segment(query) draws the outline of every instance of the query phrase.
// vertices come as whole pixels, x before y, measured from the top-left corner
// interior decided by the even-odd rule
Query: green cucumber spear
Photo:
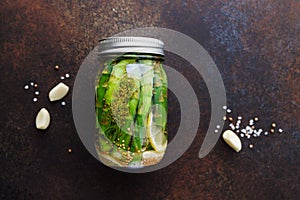
[[[113,94],[113,99],[111,103],[112,114],[116,120],[117,125],[121,128],[121,135],[119,140],[122,141],[123,149],[130,150],[130,143],[134,128],[134,120],[136,115],[136,111],[139,97],[139,91],[140,85],[138,80],[124,76],[121,81],[119,87]]]
[[[129,63],[134,62],[134,60],[132,59],[125,59],[127,60],[122,60],[115,65],[110,66],[109,64],[106,69],[107,69],[108,73],[110,70],[110,74],[109,79],[106,79],[104,72],[103,77],[104,76],[106,80],[101,81],[102,77],[101,77],[97,93],[98,97],[98,101],[103,103],[99,103],[98,114],[101,128],[105,134],[110,139],[114,137],[112,134],[116,134],[118,132],[116,131],[110,131],[111,134],[110,134],[106,131],[110,128],[117,127],[113,126],[115,120],[114,119],[111,112],[111,104],[113,91],[117,89],[119,85],[121,79],[125,74],[125,66]],[[102,71],[106,72],[106,70]]]
[[[138,94],[140,86],[139,81],[128,77],[126,73],[126,67],[128,64],[135,63],[135,59],[127,59],[121,61],[113,67],[110,78],[107,84],[107,89],[104,98],[105,102],[103,110],[102,115],[107,118],[111,118],[109,122],[113,122],[108,126],[118,127],[116,133],[112,137],[117,145],[126,150],[130,150],[129,149],[132,133],[132,128],[135,116],[135,113],[139,96]],[[110,109],[106,113],[106,109]]]
[[[137,147],[140,149],[143,145],[146,138],[145,130],[147,125],[147,119],[152,104],[152,100],[153,78],[153,68],[152,64],[153,64],[152,60],[144,59],[146,60],[140,60],[139,63],[141,64],[140,69],[141,67],[142,74],[140,82],[141,84],[140,91],[140,95],[136,119],[136,125],[135,136]],[[141,141],[136,141],[139,139]]]
[[[167,77],[160,63],[158,63],[154,65],[154,75],[153,102],[153,109],[154,107],[153,119],[155,124],[164,127],[166,126],[167,114]]]

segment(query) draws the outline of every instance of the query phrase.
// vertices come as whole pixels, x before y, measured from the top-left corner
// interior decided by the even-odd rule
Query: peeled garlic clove
[[[36,128],[39,129],[46,130],[50,123],[50,115],[46,108],[42,108],[38,113],[36,117],[36,121],[35,122],[36,124]]]
[[[239,152],[242,148],[241,140],[240,139],[234,132],[230,130],[226,130],[223,134],[222,136],[225,142],[232,148],[237,152]]]
[[[61,99],[68,93],[69,89],[69,87],[65,84],[61,82],[62,83],[57,84],[54,88],[53,87],[49,93],[49,97],[50,101],[56,101]]]

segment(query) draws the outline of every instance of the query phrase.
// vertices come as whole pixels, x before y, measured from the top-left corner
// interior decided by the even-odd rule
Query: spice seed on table
[[[269,133],[267,131],[263,134],[265,135],[268,135]]]

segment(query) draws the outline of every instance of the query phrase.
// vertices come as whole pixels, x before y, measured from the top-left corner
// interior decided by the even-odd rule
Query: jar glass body
[[[159,55],[143,53],[127,53],[119,56],[106,56],[103,69],[96,78],[96,100],[95,105],[97,130],[95,147],[99,158],[105,165],[116,167],[130,167],[128,168],[142,167],[156,164],[160,162],[165,152],[167,145],[167,77],[162,65],[163,56]]]

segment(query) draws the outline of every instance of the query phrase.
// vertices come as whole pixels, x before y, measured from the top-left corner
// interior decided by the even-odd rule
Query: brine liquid
[[[110,61],[105,64],[105,67],[96,83],[96,112],[98,133],[96,139],[96,149],[100,160],[105,164],[109,166],[128,167],[139,167],[153,165],[158,163],[162,159],[167,146],[167,135],[166,131],[167,111],[167,78],[160,61],[155,60],[148,58],[141,58],[137,56],[131,56],[124,58]]]

